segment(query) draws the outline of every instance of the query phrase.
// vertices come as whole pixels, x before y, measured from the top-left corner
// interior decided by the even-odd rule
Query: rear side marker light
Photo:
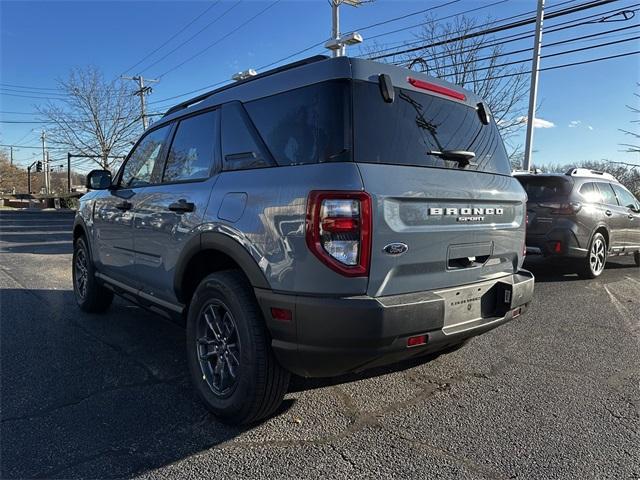
[[[309,249],[320,261],[333,270],[347,277],[359,277],[368,276],[371,250],[371,198],[368,193],[360,191],[312,191],[309,195],[307,206],[306,237],[306,242]]]
[[[271,314],[273,319],[281,321],[290,322],[292,319],[292,314],[291,310],[280,308],[272,307],[271,310]]]
[[[408,348],[417,346],[424,345],[427,343],[427,335],[419,335],[417,336],[409,337],[407,340],[407,346]]]
[[[512,318],[514,319],[520,316],[522,311],[520,307],[513,310],[512,311]]]
[[[466,95],[462,93],[449,88],[421,80],[410,77],[408,77],[407,80],[414,87],[429,91],[443,95],[462,101],[466,101]]]

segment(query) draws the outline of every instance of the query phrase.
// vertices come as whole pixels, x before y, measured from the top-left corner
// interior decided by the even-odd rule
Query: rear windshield
[[[510,163],[494,121],[487,125],[482,123],[475,109],[459,102],[395,87],[395,101],[387,104],[382,97],[377,83],[354,81],[353,91],[354,123],[354,152],[356,161],[367,163],[381,163],[459,169],[459,164],[428,153],[432,151],[461,150],[475,152],[475,157],[466,169],[507,175],[511,174]]]
[[[545,176],[516,176],[517,180],[521,183],[527,193],[528,197],[530,201],[546,200],[554,198],[569,196],[572,188],[572,182],[569,178]]]

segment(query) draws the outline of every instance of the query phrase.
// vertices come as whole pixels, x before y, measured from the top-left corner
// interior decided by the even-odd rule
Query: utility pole
[[[67,187],[68,193],[71,193],[71,156],[72,156],[70,152],[68,152],[67,157]]]
[[[342,3],[356,7],[360,6],[363,0],[330,0],[332,11],[332,21],[331,38],[323,45],[328,49],[332,51],[332,57],[338,57],[345,56],[346,52],[346,46],[361,43],[363,40],[362,36],[357,32],[353,32],[343,37],[340,35],[340,23],[339,8]]]
[[[533,52],[530,88],[529,104],[527,126],[524,161],[522,170],[529,171],[531,167],[531,159],[533,147],[533,141],[535,114],[537,98],[537,92],[539,71],[540,53],[543,32],[544,8],[545,0],[538,0],[536,22],[535,42]]]
[[[46,133],[43,129],[41,134],[42,148],[42,162],[44,173],[44,181],[45,193],[48,194],[49,192],[49,171],[48,158],[46,154]]]
[[[13,166],[13,146],[10,146],[10,165]]]
[[[149,86],[145,86],[145,78],[140,75],[132,77],[121,76],[122,79],[131,80],[138,82],[139,89],[133,94],[140,97],[141,109],[141,117],[144,131],[148,126],[148,122],[146,113],[146,109],[145,96],[152,92],[152,88]],[[147,83],[157,83],[160,81],[157,79],[146,79]]]

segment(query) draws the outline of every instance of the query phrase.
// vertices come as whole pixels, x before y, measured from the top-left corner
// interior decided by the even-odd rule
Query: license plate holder
[[[490,310],[495,311],[496,301],[496,289],[492,289],[496,282],[489,282],[481,284],[476,284],[471,286],[444,290],[437,293],[444,299],[445,306],[444,311],[444,328],[479,320],[483,318],[483,302],[486,310],[487,305],[491,305]]]

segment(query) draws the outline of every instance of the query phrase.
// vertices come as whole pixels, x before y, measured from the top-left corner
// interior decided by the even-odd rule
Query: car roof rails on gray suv
[[[612,175],[608,173],[600,171],[583,168],[570,168],[565,174],[570,176],[581,177],[597,178],[604,179],[615,182],[619,181]]]

